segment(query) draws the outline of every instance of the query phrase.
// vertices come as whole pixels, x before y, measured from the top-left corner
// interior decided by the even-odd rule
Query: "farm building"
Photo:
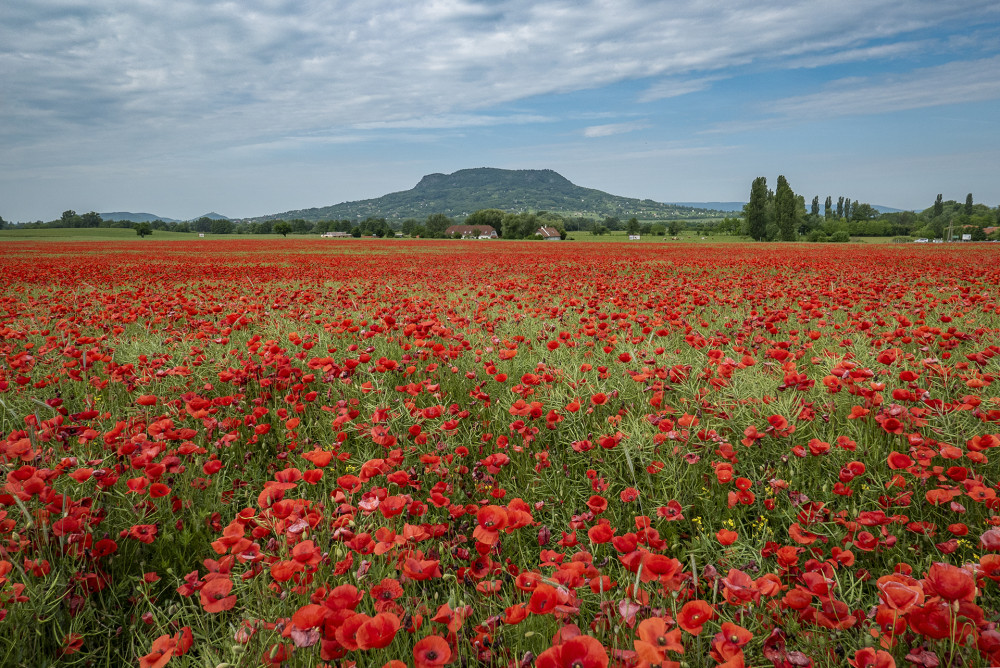
[[[545,241],[561,240],[561,236],[557,228],[546,226],[541,226],[536,233],[536,234],[541,236]]]
[[[498,238],[498,234],[492,226],[484,225],[452,225],[445,230],[445,237],[452,237],[459,236],[464,239],[494,239]]]

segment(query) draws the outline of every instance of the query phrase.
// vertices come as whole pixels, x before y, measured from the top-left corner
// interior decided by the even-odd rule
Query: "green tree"
[[[80,227],[81,221],[81,217],[73,210],[67,210],[62,213],[59,223],[59,227],[72,228]]]
[[[867,221],[876,219],[879,215],[878,211],[869,204],[867,203],[855,203],[852,207],[852,221]]]
[[[233,230],[233,224],[231,221],[224,219],[218,219],[212,221],[210,225],[210,230],[212,234],[231,234]]]
[[[278,220],[272,227],[273,232],[282,235],[282,237],[286,237],[288,233],[292,231],[291,225],[283,220]]]
[[[152,235],[153,231],[152,226],[147,222],[143,222],[136,225],[134,229],[137,235],[143,238],[148,235]]]
[[[453,224],[453,220],[441,212],[429,215],[424,224],[427,231],[427,235],[432,238],[444,238],[445,230]]]
[[[466,225],[479,226],[490,226],[500,234],[502,226],[504,214],[503,210],[493,208],[481,209],[474,212],[467,217],[464,222]]]
[[[942,215],[944,211],[943,198],[943,194],[938,194],[935,201],[933,209],[933,216],[937,217]]]
[[[844,197],[840,196],[838,200],[836,208],[836,218],[839,219],[843,217],[844,207]]]
[[[749,235],[756,240],[763,240],[766,236],[766,229],[768,220],[767,211],[768,190],[765,176],[755,178],[752,184],[749,202],[744,206],[744,216],[747,222]]]
[[[671,236],[677,236],[682,230],[684,226],[684,221],[676,220],[671,220],[668,224],[668,231]]]
[[[967,216],[973,216],[973,197],[972,193],[968,193],[966,199],[965,203],[964,212]]]
[[[972,241],[984,241],[987,239],[987,235],[982,227],[976,226],[971,229],[971,237]]]
[[[100,228],[103,221],[101,216],[97,212],[91,211],[80,216],[80,226],[87,228]]]
[[[290,225],[294,234],[302,234],[307,233],[313,228],[313,224],[300,218],[290,220]]]
[[[781,241],[795,241],[798,224],[796,208],[796,197],[783,174],[779,175],[775,192],[774,212],[775,220],[779,230]]]
[[[832,197],[827,195],[824,205],[824,216],[828,221],[832,215]]]
[[[412,231],[421,224],[415,219],[411,218],[407,218],[402,222],[401,226],[401,230],[404,235],[414,236]]]
[[[211,232],[212,224],[212,220],[206,216],[203,216],[193,222],[193,226],[196,232],[203,233],[207,233]]]
[[[811,208],[811,214],[815,216],[819,216],[819,197],[818,195],[813,198]]]
[[[628,235],[635,235],[639,234],[640,230],[640,225],[638,219],[635,217],[631,217],[626,224],[626,230]]]

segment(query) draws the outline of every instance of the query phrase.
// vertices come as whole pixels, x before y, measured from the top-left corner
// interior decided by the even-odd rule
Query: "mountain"
[[[873,209],[877,210],[880,213],[899,213],[903,211],[902,209],[894,208],[881,205],[871,205]]]
[[[578,186],[553,170],[509,170],[493,168],[463,169],[447,175],[438,173],[426,175],[410,190],[392,193],[373,199],[343,203],[325,207],[297,210],[257,217],[252,220],[303,219],[307,221],[376,218],[383,217],[390,220],[410,218],[423,219],[434,213],[441,213],[454,218],[463,218],[479,209],[492,208],[515,212],[530,211],[547,211],[569,216],[605,217],[612,216],[624,219],[634,216],[644,220],[702,217],[721,217],[721,212],[612,195],[602,191]]]
[[[119,212],[99,213],[103,220],[114,221],[129,221],[138,223],[145,222],[152,222],[156,220],[160,220],[166,222],[181,222],[177,220],[148,213]]]
[[[198,217],[190,219],[187,222],[195,221],[201,218],[208,218],[212,220],[231,220],[228,216],[224,216],[220,214],[214,212],[210,212]]]

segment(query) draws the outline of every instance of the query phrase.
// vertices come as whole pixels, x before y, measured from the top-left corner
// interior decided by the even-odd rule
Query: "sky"
[[[754,177],[785,175],[795,192],[916,210],[931,206],[936,196],[1000,205],[1000,4],[994,0],[793,0],[765,2],[742,0],[258,0],[12,0],[0,3],[0,216],[9,221],[53,220],[66,210],[147,212],[180,220],[213,211],[236,219],[370,198],[411,188],[425,175],[475,167],[555,170],[578,185],[658,201],[746,201]]]

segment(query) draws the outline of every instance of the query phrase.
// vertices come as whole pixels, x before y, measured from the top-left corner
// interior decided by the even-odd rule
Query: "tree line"
[[[645,222],[641,223],[634,217],[624,222],[611,215],[602,219],[585,217],[567,217],[551,212],[514,213],[491,208],[477,210],[463,218],[454,219],[441,213],[434,213],[423,219],[410,218],[391,222],[382,217],[369,217],[359,221],[349,219],[309,221],[302,219],[234,220],[203,217],[196,220],[181,222],[157,220],[146,222],[123,220],[107,220],[95,212],[80,214],[68,209],[56,220],[16,224],[6,223],[0,217],[0,230],[5,226],[20,229],[71,228],[106,228],[133,229],[143,237],[159,231],[221,235],[234,234],[275,235],[320,235],[330,232],[340,232],[356,237],[391,237],[400,234],[415,238],[445,238],[447,229],[456,224],[491,226],[502,239],[532,239],[541,226],[556,228],[564,239],[568,232],[588,232],[595,235],[603,235],[613,231],[625,230],[630,234],[676,234],[684,225],[683,221],[671,221],[667,224]]]
[[[750,197],[740,217],[726,218],[717,226],[719,231],[748,237],[758,241],[793,241],[797,240],[845,242],[856,236],[891,236],[906,240],[913,238],[959,239],[968,234],[974,242],[992,238],[1000,239],[1000,233],[995,229],[1000,223],[1000,207],[993,209],[985,205],[974,203],[972,193],[967,194],[964,205],[953,200],[943,201],[943,194],[938,194],[934,204],[923,211],[880,212],[872,205],[844,196],[838,197],[835,204],[832,196],[826,196],[821,214],[819,196],[814,196],[807,211],[804,197],[794,193],[785,176],[779,175],[774,191],[768,188],[765,176],[756,177],[751,184]]]

